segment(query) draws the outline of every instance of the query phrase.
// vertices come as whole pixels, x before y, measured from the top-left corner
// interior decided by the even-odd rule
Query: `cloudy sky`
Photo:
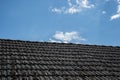
[[[69,43],[93,44],[100,45],[105,45],[120,46],[120,0],[0,0],[0,38],[7,39],[14,39],[36,41],[41,41]]]

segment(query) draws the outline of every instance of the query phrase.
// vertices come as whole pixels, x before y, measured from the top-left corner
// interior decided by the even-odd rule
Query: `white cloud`
[[[120,5],[119,3],[117,13],[120,13]]]
[[[120,18],[120,13],[116,14],[112,16],[111,15],[111,20],[117,19]]]
[[[51,12],[61,13],[63,11],[61,9],[55,8],[51,10],[53,11]]]
[[[50,42],[54,42],[63,43],[71,43],[69,42],[78,43],[81,41],[83,41],[87,40],[78,35],[78,32],[74,31],[70,32],[64,32],[66,33],[58,31],[53,35],[52,39],[50,39]]]
[[[120,0],[117,0],[118,5],[116,14],[112,16],[111,16],[110,20],[112,20],[120,18]]]
[[[120,4],[120,0],[117,0],[118,4]]]
[[[93,8],[95,6],[92,4],[90,4],[88,0],[74,0],[74,3],[76,4],[73,4],[72,0],[67,0],[68,7],[64,7],[58,8],[54,7],[56,8],[52,8],[52,12],[61,13],[68,14],[72,14],[81,12],[82,9],[89,8]]]
[[[48,40],[51,42],[55,42],[60,43],[62,42],[57,40],[51,39]]]
[[[95,6],[93,4],[89,4],[88,0],[82,0],[82,2],[81,6],[85,8],[91,8]],[[80,2],[80,0],[76,0],[78,1],[79,4]]]
[[[70,14],[72,14],[77,13],[81,11],[81,9],[73,7],[71,7],[65,11],[65,13]]]

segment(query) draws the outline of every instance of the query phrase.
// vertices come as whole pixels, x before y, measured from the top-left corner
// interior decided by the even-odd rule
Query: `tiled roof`
[[[120,47],[104,46],[89,45],[75,44],[54,43],[42,42],[22,41],[16,40],[12,40],[0,39],[0,80],[120,80]]]

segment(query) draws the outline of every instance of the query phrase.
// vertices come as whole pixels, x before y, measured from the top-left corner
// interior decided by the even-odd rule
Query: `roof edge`
[[[24,42],[37,43],[47,43],[56,44],[60,44],[73,45],[79,45],[88,46],[92,46],[105,47],[115,47],[113,48],[117,47],[115,48],[120,48],[120,46],[116,46],[104,45],[100,45],[88,44],[81,44],[69,43],[62,43],[52,42],[48,42],[44,41],[46,42],[35,41],[29,40],[25,40],[13,39],[1,39],[0,37],[0,40],[7,40],[5,41],[9,40],[7,41],[13,41]]]

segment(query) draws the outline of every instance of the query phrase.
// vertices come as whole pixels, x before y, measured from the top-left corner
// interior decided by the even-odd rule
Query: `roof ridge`
[[[103,47],[107,47],[116,48],[120,48],[120,46],[116,46],[106,45],[102,45],[90,44],[81,44],[69,43],[63,43],[51,42],[46,42],[48,41],[42,42],[38,41],[26,40],[14,39],[1,39],[0,37],[0,40],[8,41],[6,40],[10,41],[14,41],[23,42],[36,43],[44,43],[57,44],[62,44],[71,45],[75,45],[88,46],[92,46]]]

